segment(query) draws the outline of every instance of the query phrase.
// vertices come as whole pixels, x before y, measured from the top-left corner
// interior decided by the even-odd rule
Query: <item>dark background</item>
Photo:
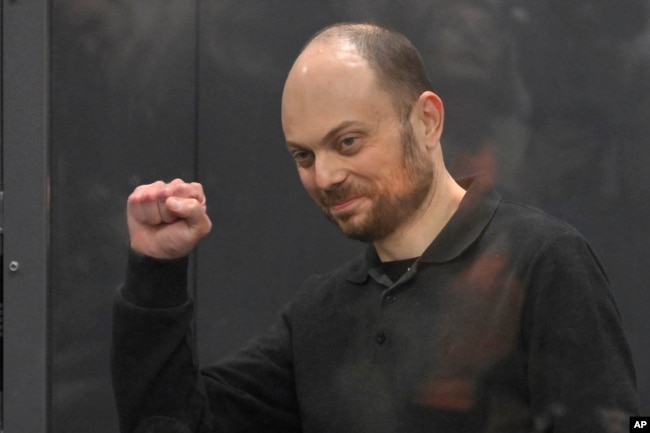
[[[522,0],[316,1],[52,0],[49,7],[48,28],[48,212],[49,224],[47,288],[47,423],[49,432],[115,432],[117,427],[109,375],[111,301],[124,276],[127,242],[124,212],[126,197],[137,184],[179,177],[204,183],[214,229],[192,260],[192,289],[197,299],[199,360],[208,364],[263,330],[307,275],[328,270],[360,252],[364,246],[346,239],[322,217],[303,189],[284,145],[279,112],[283,80],[304,41],[322,26],[342,20],[371,20],[394,27],[410,37],[425,58],[434,87],[445,101],[447,122],[442,144],[449,169],[459,178],[481,169],[493,175],[504,197],[536,206],[575,225],[590,240],[607,268],[636,362],[642,414],[650,414],[650,348],[646,318],[650,297],[649,191],[650,37],[646,0],[526,1]]]

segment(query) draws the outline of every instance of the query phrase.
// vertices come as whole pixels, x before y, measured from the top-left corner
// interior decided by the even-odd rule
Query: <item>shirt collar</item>
[[[475,242],[490,222],[501,200],[500,195],[496,192],[490,179],[486,176],[480,176],[462,180],[458,182],[467,191],[457,210],[443,229],[424,252],[419,261],[429,263],[442,263],[450,261],[459,256]],[[366,250],[364,264],[348,276],[348,281],[355,283],[362,283],[366,281],[370,270],[379,266],[381,262],[372,243]]]

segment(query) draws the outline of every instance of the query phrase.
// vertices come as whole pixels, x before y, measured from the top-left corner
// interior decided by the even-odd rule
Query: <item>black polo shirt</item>
[[[216,365],[197,370],[191,346],[192,304],[185,293],[185,261],[163,262],[131,254],[127,281],[116,301],[113,369],[115,390],[122,424],[127,431],[143,419],[164,416],[186,424],[191,431],[328,432],[518,432],[553,426],[555,433],[597,432],[637,411],[631,356],[603,269],[587,243],[573,228],[532,208],[504,202],[486,181],[477,178],[471,185],[457,212],[424,253],[396,282],[386,276],[373,247],[363,256],[330,273],[309,278],[269,332]]]

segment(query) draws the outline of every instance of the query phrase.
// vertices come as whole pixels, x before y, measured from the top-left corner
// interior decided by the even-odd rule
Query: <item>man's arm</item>
[[[200,391],[201,387],[198,368],[195,362],[192,333],[193,305],[186,292],[186,259],[161,260],[142,255],[132,251],[129,256],[127,279],[116,295],[113,314],[113,341],[111,365],[114,391],[122,432],[136,432],[138,426],[143,426],[157,419],[160,424],[163,417],[172,422],[186,425],[191,432],[210,432],[203,424],[208,424],[205,398]]]
[[[112,366],[113,384],[122,433],[140,433],[164,427],[170,431],[203,433],[227,431],[242,431],[297,432],[300,428],[293,379],[289,329],[282,320],[266,335],[226,361],[203,372],[199,368],[193,343],[193,304],[187,293],[187,255],[201,238],[210,231],[210,221],[205,212],[205,198],[200,184],[187,184],[177,180],[169,184],[159,182],[137,188],[129,198],[127,212],[131,242],[126,282],[118,291],[114,305]]]
[[[206,199],[201,185],[177,179],[169,183],[159,182],[137,187],[127,200],[127,218],[131,248],[126,281],[117,294],[114,309],[112,366],[113,384],[122,432],[146,431],[147,425],[174,425],[179,432],[186,427],[190,431],[209,431],[199,425],[204,424],[205,398],[200,392],[199,377],[192,346],[192,304],[187,294],[187,256],[212,227],[206,211]]]

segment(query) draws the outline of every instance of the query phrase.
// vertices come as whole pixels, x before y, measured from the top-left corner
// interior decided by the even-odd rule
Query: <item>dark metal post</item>
[[[2,104],[2,136],[3,148],[2,169],[4,190],[3,253],[4,331],[3,382],[3,431],[7,433],[46,433],[48,424],[48,394],[47,377],[48,361],[47,312],[49,216],[48,181],[48,128],[49,58],[48,2],[44,0],[28,1],[3,0],[2,11]]]

